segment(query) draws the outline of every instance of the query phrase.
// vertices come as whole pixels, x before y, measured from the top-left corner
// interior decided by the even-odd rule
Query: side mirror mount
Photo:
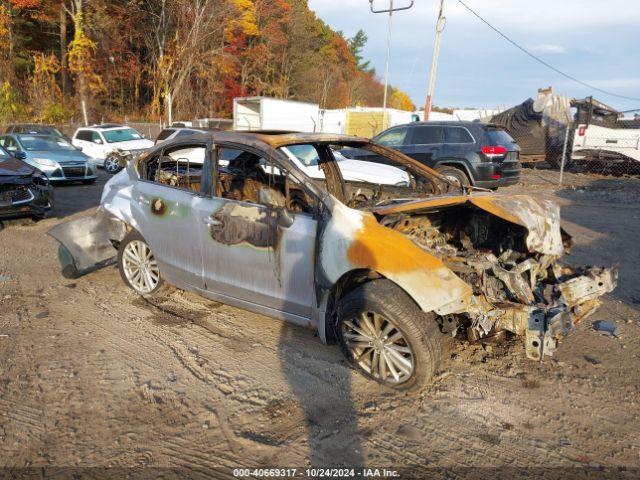
[[[294,222],[294,216],[284,207],[277,207],[277,223],[279,227],[285,228],[289,228]]]
[[[95,142],[93,143],[97,144],[101,144],[103,143],[101,139],[97,139],[93,141]]]
[[[261,188],[258,193],[258,198],[260,203],[270,208],[275,212],[277,225],[283,228],[288,228],[293,224],[295,219],[291,212],[288,211],[285,206],[282,205],[282,201],[276,196],[274,196],[271,190],[265,188]]]
[[[26,152],[20,151],[15,151],[13,152],[12,153],[13,157],[20,160],[25,160],[27,159],[27,155]]]

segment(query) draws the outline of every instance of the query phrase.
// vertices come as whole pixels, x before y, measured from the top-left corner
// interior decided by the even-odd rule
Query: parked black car
[[[418,122],[410,124],[396,126],[382,132],[372,139],[376,142],[394,148],[438,171],[443,175],[460,184],[492,189],[517,183],[520,175],[519,146],[511,136],[500,126],[477,122]],[[346,157],[376,162],[375,154],[363,150],[347,149],[342,152]]]
[[[32,217],[37,220],[47,216],[51,211],[53,204],[52,188],[46,176],[38,169],[24,162],[19,157],[24,154],[17,151],[14,157],[0,146],[0,220],[21,217]]]
[[[71,142],[70,138],[54,126],[53,125],[41,124],[26,123],[22,124],[9,124],[5,130],[5,133],[16,133],[37,134],[46,135],[63,138],[68,141]]]

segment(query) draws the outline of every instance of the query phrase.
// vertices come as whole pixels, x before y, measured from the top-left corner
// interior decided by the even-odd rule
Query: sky
[[[467,107],[484,108],[509,107],[536,96],[538,88],[553,86],[554,92],[564,94],[571,98],[582,98],[591,94],[599,100],[619,110],[640,109],[640,0],[463,0],[489,22],[526,48],[557,68],[593,86],[639,100],[627,100],[606,95],[579,85],[538,63],[510,44],[460,5],[457,0],[445,0],[446,27],[443,33],[433,103],[438,106],[461,108]],[[389,82],[407,92],[417,106],[424,106],[432,54],[439,0],[415,0],[414,8],[394,14]],[[363,28],[369,39],[363,53],[375,68],[379,77],[384,74],[388,15],[370,13],[369,0],[308,0],[310,8],[335,30],[341,30],[348,38]],[[377,9],[388,7],[390,0],[373,0]],[[394,0],[394,6],[406,5],[410,0]]]

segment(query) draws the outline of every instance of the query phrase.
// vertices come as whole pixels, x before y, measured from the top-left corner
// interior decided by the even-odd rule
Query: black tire
[[[436,168],[436,171],[450,180],[456,182],[463,187],[470,186],[470,181],[465,172],[455,167],[449,166],[441,166]]]
[[[353,367],[365,376],[389,387],[399,390],[416,390],[430,384],[442,361],[444,336],[439,329],[433,313],[424,313],[406,293],[391,281],[384,279],[370,282],[358,287],[342,298],[338,306],[336,333],[343,353]],[[371,313],[380,316],[384,321],[392,323],[402,335],[406,345],[410,348],[413,367],[411,374],[400,383],[392,380],[386,381],[363,367],[354,357],[354,353],[347,344],[345,336],[350,328],[347,322],[351,322],[360,315],[367,315]],[[371,360],[375,358],[372,351]],[[382,323],[383,327],[389,323]],[[368,353],[362,357],[369,357]]]
[[[133,242],[141,242],[151,250],[146,241],[139,232],[133,230],[121,241],[118,250],[117,261],[119,272],[124,283],[130,288],[140,295],[151,297],[158,297],[170,292],[171,288],[165,283],[158,269],[158,281],[154,288],[149,291],[142,291],[131,282],[125,272],[126,268],[124,264],[124,255],[128,245]]]
[[[82,180],[82,184],[85,185],[91,185],[95,183],[96,181],[96,179],[89,179],[85,180]]]

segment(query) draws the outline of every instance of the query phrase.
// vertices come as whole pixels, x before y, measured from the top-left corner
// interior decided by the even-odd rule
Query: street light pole
[[[440,0],[440,7],[438,19],[436,25],[436,31],[434,43],[432,62],[429,81],[428,90],[425,108],[424,120],[428,122],[431,111],[432,103],[432,97],[435,85],[437,67],[440,47],[441,36],[446,24],[446,19],[444,15],[444,0]]]
[[[369,0],[370,4],[371,13],[389,13],[387,39],[387,47],[385,71],[383,107],[383,129],[387,127],[384,123],[386,120],[386,116],[388,92],[389,71],[391,48],[392,20],[392,12],[410,9],[414,4],[414,0],[410,0],[410,4],[402,7],[398,7],[394,8],[394,0],[389,0],[389,9],[374,10],[374,0]]]

